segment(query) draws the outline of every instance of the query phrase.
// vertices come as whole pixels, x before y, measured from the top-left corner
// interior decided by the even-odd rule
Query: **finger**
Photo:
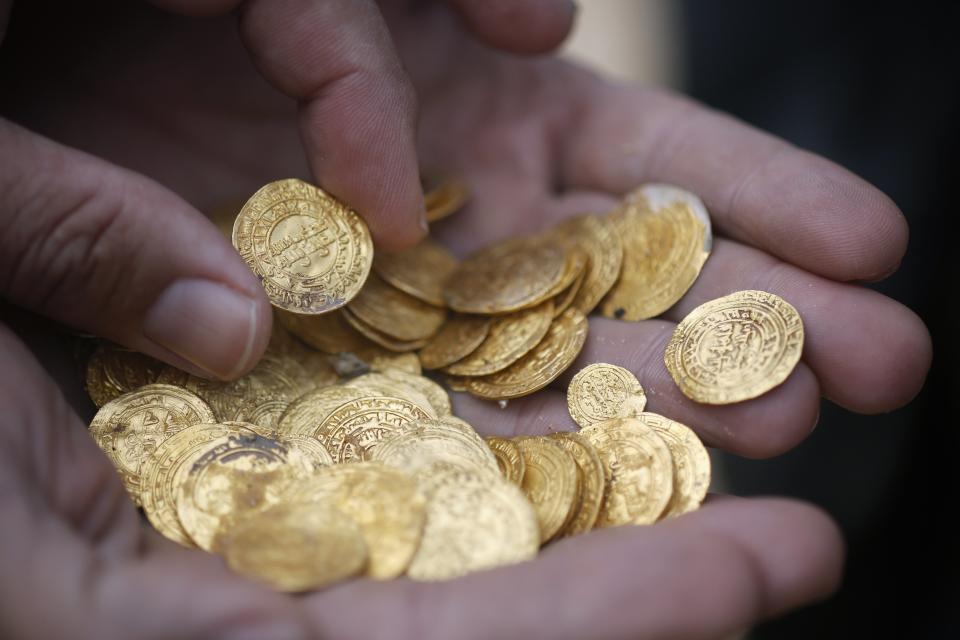
[[[485,44],[502,50],[520,54],[538,54],[550,52],[560,45],[570,32],[577,5],[571,0],[486,0],[480,3],[473,0],[448,0],[461,16],[469,29]]]
[[[896,269],[906,249],[908,232],[905,218],[889,198],[862,179],[826,159],[798,149],[729,116],[702,107],[686,99],[661,92],[596,86],[589,94],[590,106],[583,110],[563,151],[562,180],[571,188],[603,189],[619,195],[649,181],[674,183],[698,194],[705,202],[718,231],[820,275],[842,281],[881,279]]]
[[[388,30],[373,0],[330,0],[306,3],[298,0],[248,0],[241,9],[241,32],[258,68],[274,86],[300,102],[301,131],[312,173],[320,185],[351,205],[364,217],[379,247],[398,250],[417,242],[426,232],[425,210],[415,147],[416,104],[414,91],[397,57]]]
[[[0,164],[0,214],[7,230],[0,239],[0,296],[80,330],[100,335],[205,377],[232,378],[252,368],[269,340],[272,318],[263,288],[236,252],[204,217],[168,190],[147,179],[41,137],[5,121],[0,121],[0,147],[8,160]]]
[[[758,499],[715,501],[690,514],[649,527],[618,527],[564,540],[545,549],[536,561],[475,574],[455,581],[437,584],[404,582],[386,584],[362,580],[312,596],[304,603],[317,625],[331,637],[500,638],[593,638],[598,640],[636,638],[716,638],[732,634],[766,618],[829,595],[839,583],[843,551],[838,529],[819,509],[789,500]],[[356,602],[364,602],[363,624],[341,612]]]

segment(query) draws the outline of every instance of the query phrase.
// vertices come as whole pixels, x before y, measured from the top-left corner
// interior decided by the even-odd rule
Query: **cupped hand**
[[[312,3],[302,15],[293,2],[249,3],[241,11],[241,42],[232,18],[185,19],[142,14],[124,4],[103,15],[74,14],[55,51],[18,39],[14,51],[37,55],[37,67],[55,74],[13,74],[17,96],[4,95],[4,114],[48,136],[138,172],[122,169],[6,122],[2,123],[1,209],[8,233],[0,237],[0,291],[12,302],[207,375],[230,377],[252,367],[270,332],[269,309],[256,281],[224,240],[194,209],[245,196],[272,178],[310,175],[361,209],[380,243],[415,241],[420,199],[416,155],[403,140],[414,131],[410,90],[396,60],[383,67],[391,34],[420,101],[419,164],[464,176],[475,192],[471,205],[437,231],[461,253],[513,233],[536,230],[568,214],[607,210],[620,194],[645,181],[673,182],[702,195],[714,219],[715,249],[694,289],[660,320],[629,324],[591,317],[591,334],[579,364],[604,360],[631,368],[647,390],[650,409],[687,423],[712,445],[750,456],[773,455],[797,443],[814,426],[820,394],[856,411],[877,412],[901,406],[920,388],[931,355],[926,329],[904,306],[850,283],[879,278],[894,270],[906,246],[906,227],[900,212],[882,194],[841,168],[673,95],[615,86],[559,61],[514,58],[478,44],[460,25],[488,44],[514,51],[548,49],[562,36],[570,17],[560,2],[461,2],[458,19],[445,4],[396,2],[383,5],[387,28],[369,3]],[[5,637],[194,638],[223,637],[594,637],[719,637],[829,593],[839,579],[842,545],[830,520],[810,506],[782,500],[713,499],[699,511],[661,524],[599,531],[552,545],[535,561],[438,584],[357,580],[300,599],[276,594],[230,574],[218,559],[168,543],[140,523],[111,467],[59,390],[15,337],[0,328],[0,486],[1,540],[0,629]],[[762,288],[787,298],[803,315],[807,336],[803,361],[785,384],[759,399],[725,407],[701,407],[679,394],[662,365],[662,350],[676,320],[704,300],[745,288]],[[570,426],[560,385],[502,410],[469,398],[457,398],[457,411],[488,434],[536,433]],[[224,2],[156,2],[218,13],[238,3]],[[361,12],[333,27],[322,19],[335,6]],[[332,71],[324,63],[340,52],[358,66]],[[9,38],[30,21],[16,6]],[[99,46],[89,46],[84,24],[96,25]],[[524,22],[520,5],[547,18]],[[379,51],[373,71],[363,66],[371,50]],[[251,66],[245,44],[269,83]]]

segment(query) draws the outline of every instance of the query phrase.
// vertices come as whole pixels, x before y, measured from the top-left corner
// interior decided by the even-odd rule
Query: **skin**
[[[649,408],[695,427],[708,444],[748,456],[774,456],[801,441],[814,428],[821,394],[856,412],[888,412],[908,402],[921,387],[932,355],[927,330],[908,308],[855,284],[893,272],[906,249],[908,227],[889,198],[848,171],[729,118],[662,90],[617,86],[556,59],[509,56],[550,50],[564,38],[573,16],[569,4],[550,0],[429,3],[157,0],[154,10],[127,1],[108,8],[46,8],[70,19],[56,37],[29,38],[52,25],[8,15],[10,3],[0,2],[0,24],[25,52],[33,73],[4,76],[6,120],[0,121],[0,217],[0,294],[9,302],[80,330],[104,336],[201,374],[231,378],[253,367],[270,334],[269,306],[258,284],[217,230],[198,212],[245,197],[268,180],[294,176],[313,179],[354,205],[369,223],[379,250],[399,249],[421,237],[418,165],[464,176],[475,194],[469,207],[435,229],[438,236],[461,254],[508,235],[535,230],[567,215],[608,209],[620,195],[643,181],[673,182],[702,195],[712,215],[717,238],[713,255],[690,292],[660,319],[633,324],[592,318],[587,346],[570,373],[596,360],[616,363],[635,371],[647,391]],[[719,498],[694,513],[653,526],[598,531],[550,546],[536,561],[439,584],[356,580],[299,599],[276,594],[228,573],[219,559],[170,544],[141,524],[109,463],[93,443],[67,397],[76,397],[76,382],[47,334],[46,371],[13,332],[0,327],[0,567],[0,633],[3,637],[202,638],[396,637],[716,638],[827,595],[839,584],[843,552],[838,530],[820,510],[790,500]],[[723,407],[697,406],[678,393],[662,363],[663,348],[679,318],[706,300],[747,287],[776,292],[798,307],[808,332],[802,362],[784,384],[759,399]],[[570,427],[560,381],[554,388],[512,403],[506,411],[466,397],[456,397],[456,411],[486,434],[538,433]]]

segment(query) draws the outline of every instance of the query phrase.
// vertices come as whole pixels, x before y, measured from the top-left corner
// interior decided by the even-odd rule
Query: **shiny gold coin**
[[[773,389],[785,381],[801,358],[804,338],[803,322],[796,309],[780,297],[766,292],[747,289],[703,304],[687,315],[677,327],[665,351],[664,360],[669,372],[684,395],[698,402],[709,404],[728,404],[755,398]]]
[[[580,370],[571,381],[567,391],[568,410],[573,420],[581,427],[618,417],[636,417],[643,412],[646,404],[645,393],[636,377],[628,370],[615,365],[604,363],[594,363]]]
[[[429,378],[421,375],[414,375],[398,369],[387,369],[382,374],[388,378],[399,384],[403,384],[425,396],[439,417],[452,415],[452,408],[450,396],[443,387]]]
[[[586,252],[588,258],[583,281],[576,292],[571,305],[585,315],[589,315],[613,286],[620,274],[623,255],[623,245],[612,224],[606,219],[591,215],[572,217],[554,228],[568,242],[573,242]]]
[[[344,352],[353,352],[367,348],[369,344],[368,340],[354,329],[346,320],[340,311],[335,311],[319,315],[303,315],[277,309],[274,316],[282,327],[312,347],[329,354],[336,354]]]
[[[118,397],[101,407],[90,424],[90,434],[117,469],[125,486],[138,505],[140,504],[141,478],[140,472],[144,459],[155,451],[162,442],[174,434],[194,424],[215,422],[214,414],[208,405],[193,393],[170,385],[152,384]]]
[[[555,307],[554,312],[554,317],[558,316],[571,307],[585,279],[586,274],[586,270],[584,267],[574,281],[565,289],[554,298]]]
[[[572,244],[565,247],[565,257],[566,261],[564,273],[560,280],[555,284],[548,294],[548,296],[557,299],[566,294],[568,290],[584,273],[587,262],[587,254],[577,246]],[[545,242],[556,242],[553,236],[548,233],[544,235]],[[561,243],[556,243],[560,246],[565,246]]]
[[[469,189],[464,181],[436,176],[422,178],[426,211],[426,218],[429,223],[435,222],[447,217],[462,208],[469,197]]]
[[[670,450],[673,461],[673,495],[661,518],[680,515],[697,509],[705,498],[709,488],[711,476],[711,464],[709,455],[701,441],[693,430],[680,423],[656,414],[647,412],[636,416],[653,429],[663,440]]]
[[[380,396],[358,398],[340,406],[323,421],[315,434],[326,446],[336,462],[342,463],[369,459],[371,449],[405,425],[424,419],[437,417],[432,407],[415,404],[403,398]]]
[[[436,399],[440,407],[439,409],[429,397],[423,392],[428,390],[425,385],[412,381],[413,376],[405,373],[403,378],[395,378],[385,373],[372,372],[352,379],[344,383],[345,386],[360,390],[364,396],[386,396],[403,398],[418,406],[422,407],[436,415],[447,412],[449,402],[444,406],[442,400]],[[432,387],[429,393],[434,394]]]
[[[483,316],[473,316],[457,314],[450,317],[441,328],[419,352],[419,356],[423,367],[427,369],[439,369],[464,359],[476,350],[488,336],[491,325],[491,318]]]
[[[628,524],[650,524],[656,521],[665,510],[671,499],[673,487],[673,465],[670,450],[653,429],[637,418],[617,418],[594,424],[580,431],[580,435],[586,438],[596,449],[604,465],[606,486],[604,501],[595,524],[596,528]]]
[[[553,302],[548,300],[536,307],[496,318],[492,322],[488,335],[481,345],[464,358],[444,368],[445,373],[461,376],[477,376],[491,374],[505,369],[520,359],[540,343],[549,330],[553,320]]]
[[[533,505],[536,513],[539,526],[541,544],[549,541],[560,531],[577,505],[579,494],[579,484],[577,464],[573,456],[564,447],[549,439],[540,437],[522,437],[513,440],[524,459],[525,470],[522,482],[522,489]]]
[[[369,365],[370,370],[376,372],[383,372],[391,369],[395,369],[418,375],[422,374],[422,368],[417,353],[395,353],[375,345],[371,346],[363,350],[355,351],[354,354]]]
[[[603,464],[596,450],[586,438],[577,433],[560,432],[549,435],[549,438],[565,449],[575,461],[578,469],[580,484],[578,501],[569,518],[559,535],[570,536],[586,532],[592,529],[596,521],[603,502],[605,487],[605,476]]]
[[[466,382],[468,392],[476,396],[491,399],[506,399],[524,396],[544,388],[565,371],[576,358],[585,343],[588,329],[588,323],[585,317],[574,309],[569,309],[554,321],[547,334],[535,348],[516,362],[505,369],[493,374],[481,377],[468,378]]]
[[[299,592],[316,590],[339,581],[362,573],[367,561],[367,550],[359,525],[348,516],[323,504],[305,503],[283,503],[252,515],[235,526],[224,539],[223,552],[227,565],[236,573],[266,584],[277,590],[288,592]]]
[[[620,207],[609,218],[623,243],[623,261],[619,278],[602,303],[601,312],[607,317],[635,321],[657,316],[673,306],[692,286],[711,250],[712,239],[709,215],[701,200],[692,193],[667,185],[645,185],[628,196]]]
[[[338,509],[358,524],[365,540],[369,556],[366,574],[375,579],[392,579],[405,571],[418,546],[425,519],[426,501],[413,477],[406,473],[374,462],[359,462],[348,465],[338,465],[324,469],[307,479],[293,486],[285,496],[285,501],[313,503]]]
[[[420,544],[406,574],[414,580],[447,580],[473,572],[534,559],[540,544],[536,516],[530,503],[518,487],[494,474],[440,466],[421,476],[421,489],[427,497],[427,518]]]
[[[446,302],[443,296],[443,286],[445,281],[457,267],[458,261],[446,248],[430,238],[426,238],[414,247],[397,253],[378,253],[373,264],[374,272],[390,285],[424,302],[437,307],[446,307]]]
[[[412,351],[420,348],[426,345],[430,338],[423,338],[410,341],[400,340],[388,334],[382,332],[367,324],[352,313],[348,307],[342,310],[344,319],[360,334],[376,345],[390,351],[400,353]]]
[[[278,421],[277,430],[281,437],[296,435],[303,435],[317,437],[321,425],[326,418],[338,408],[353,400],[364,397],[365,391],[343,385],[337,385],[320,389],[304,395],[289,405]]]
[[[363,286],[371,269],[373,257],[373,245],[367,226],[355,212],[317,187],[296,179],[286,179],[267,184],[255,193],[242,208],[235,222],[232,237],[233,244],[253,272],[259,277],[272,304],[284,310],[306,314],[324,313],[343,306],[357,295]]]
[[[536,238],[514,238],[481,250],[468,257],[448,279],[443,293],[451,309],[465,313],[500,314],[512,312],[536,306],[561,290],[563,280],[568,274],[568,261],[566,253],[559,244]]]
[[[504,478],[517,485],[522,487],[522,481],[525,470],[525,465],[523,457],[519,449],[513,441],[505,438],[493,437],[487,437],[486,441],[496,458],[499,469]]]
[[[315,469],[310,460],[298,450],[258,435],[230,434],[209,442],[205,453],[192,464],[178,489],[176,497],[177,514],[183,528],[197,546],[208,551],[219,551],[223,534],[239,521],[278,503],[286,488],[293,483],[312,474]]]
[[[124,394],[135,390],[145,385],[155,383],[166,365],[146,355],[113,345],[99,344],[87,360],[85,380],[86,389],[91,399],[97,407],[101,407],[108,402]]]
[[[467,469],[478,469],[495,473],[499,472],[497,460],[487,444],[469,424],[451,415],[438,420],[423,420],[401,427],[372,450],[370,459],[414,474],[436,462],[444,462],[460,466]]]
[[[350,303],[348,307],[350,314],[358,318],[368,326],[399,341],[415,341],[428,339],[440,329],[446,317],[446,309],[426,303],[388,284],[374,273],[368,279],[361,291]]]

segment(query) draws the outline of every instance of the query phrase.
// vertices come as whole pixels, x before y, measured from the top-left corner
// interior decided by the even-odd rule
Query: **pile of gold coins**
[[[290,592],[314,589],[353,576],[440,580],[532,558],[544,543],[599,527],[650,523],[697,509],[710,485],[710,460],[696,433],[682,424],[648,411],[640,382],[628,370],[609,364],[589,364],[571,380],[567,406],[580,431],[513,438],[482,438],[471,425],[454,416],[447,388],[502,401],[536,392],[553,382],[578,357],[588,332],[587,316],[596,308],[609,317],[635,321],[661,314],[688,292],[709,254],[711,234],[707,211],[695,195],[663,184],[640,187],[610,215],[574,217],[536,236],[509,239],[460,261],[431,239],[401,254],[374,256],[368,230],[356,214],[312,185],[287,179],[264,187],[245,204],[231,229],[234,245],[260,279],[277,311],[274,332],[265,355],[248,375],[231,382],[207,381],[114,345],[100,344],[86,360],[85,373],[89,396],[101,408],[89,427],[93,437],[115,465],[127,489],[156,530],[179,544],[221,554],[234,570]],[[665,365],[682,391],[697,402],[720,404],[754,398],[784,381],[801,356],[804,329],[795,309],[775,295],[747,290],[701,305],[679,325],[665,353]],[[426,193],[430,220],[452,214],[467,198],[462,184],[444,182]]]

